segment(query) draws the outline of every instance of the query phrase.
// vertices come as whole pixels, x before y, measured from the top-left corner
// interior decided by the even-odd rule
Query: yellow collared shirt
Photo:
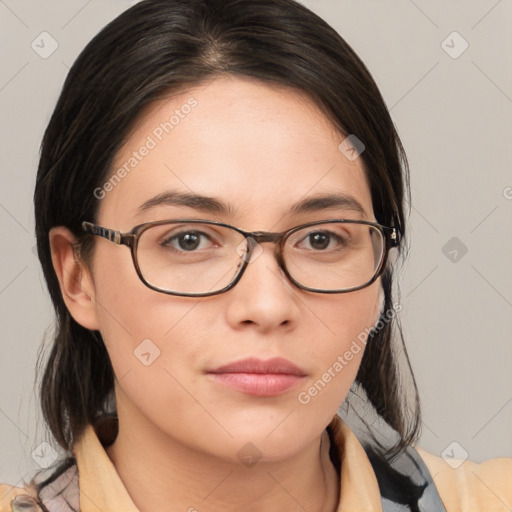
[[[442,459],[418,447],[415,447],[428,469],[447,512],[512,512],[512,458],[496,458],[480,464],[467,460],[454,469]],[[81,439],[76,442],[73,449],[79,473],[80,512],[139,512],[133,502],[98,437],[93,427],[89,424]],[[375,472],[361,443],[345,422],[337,415],[329,426],[332,433],[332,439],[341,464],[340,479],[340,500],[337,511],[344,512],[382,511],[381,495]],[[14,497],[21,494],[38,495],[33,484],[18,489],[4,483],[0,488],[0,512],[12,511],[11,502]],[[331,439],[326,429],[323,435],[322,449],[330,450]]]

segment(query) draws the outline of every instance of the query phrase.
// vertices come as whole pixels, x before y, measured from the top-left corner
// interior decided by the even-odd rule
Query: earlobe
[[[85,265],[78,257],[76,250],[76,238],[70,230],[62,225],[50,229],[49,237],[53,266],[59,282],[62,296],[67,308],[74,319],[85,328],[92,330],[99,330],[96,311],[96,304],[94,296],[94,285],[91,274]]]

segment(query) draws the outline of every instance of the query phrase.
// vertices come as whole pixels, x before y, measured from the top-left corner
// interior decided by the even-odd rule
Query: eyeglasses
[[[85,221],[81,224],[86,233],[102,237],[116,244],[130,246],[132,258],[137,274],[145,285],[156,291],[172,295],[198,297],[215,295],[228,291],[237,284],[251,260],[256,258],[262,250],[259,244],[269,242],[276,243],[275,256],[279,265],[292,283],[300,289],[318,293],[346,293],[367,287],[377,279],[384,269],[389,249],[399,245],[399,230],[368,221],[341,219],[309,222],[280,233],[259,231],[248,232],[222,222],[193,219],[179,219],[150,222],[138,225],[126,234]]]

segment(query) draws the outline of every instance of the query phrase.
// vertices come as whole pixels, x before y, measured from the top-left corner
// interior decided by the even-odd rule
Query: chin
[[[279,419],[260,418],[250,423],[245,422],[230,430],[233,438],[228,441],[238,458],[245,456],[258,456],[262,462],[276,462],[291,457],[320,436],[323,428],[319,425],[315,431],[315,425],[308,422],[306,427],[298,418],[292,419],[293,414],[287,417],[288,412],[284,412]]]

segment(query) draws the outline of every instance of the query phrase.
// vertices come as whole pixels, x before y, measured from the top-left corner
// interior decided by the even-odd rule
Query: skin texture
[[[120,426],[118,438],[107,451],[139,510],[234,510],[255,511],[335,510],[339,494],[337,472],[327,456],[320,453],[321,434],[345,398],[356,375],[363,349],[307,404],[299,403],[298,394],[311,386],[348,349],[359,333],[375,324],[380,306],[380,280],[362,290],[345,294],[318,294],[297,289],[287,280],[274,258],[274,244],[264,242],[261,254],[250,263],[240,282],[231,290],[215,297],[191,298],[166,295],[147,288],[136,275],[129,249],[97,237],[91,270],[81,266],[74,259],[70,244],[74,236],[63,226],[50,231],[53,259],[66,304],[74,318],[86,328],[100,330],[116,373],[116,396]],[[351,161],[337,148],[344,138],[311,101],[300,92],[243,78],[219,77],[212,82],[196,86],[152,105],[140,118],[124,148],[117,155],[114,170],[123,166],[152,134],[157,144],[101,201],[97,224],[124,232],[143,222],[184,217],[220,220],[246,230],[282,231],[309,221],[342,218],[374,220],[371,198],[361,159]],[[271,398],[254,397],[213,381],[206,371],[250,356],[265,359],[279,356],[291,361],[307,373],[299,386]],[[233,206],[230,214],[212,214],[187,207],[159,206],[136,216],[136,209],[146,200],[170,188],[216,198]],[[289,215],[290,206],[314,194],[335,192],[350,195],[361,203],[366,214],[338,207],[319,212]],[[153,131],[192,98],[198,102],[159,142]],[[146,367],[133,354],[143,339],[150,339],[160,350],[159,357]],[[262,458],[250,468],[241,463],[237,455],[249,442],[256,447]]]

